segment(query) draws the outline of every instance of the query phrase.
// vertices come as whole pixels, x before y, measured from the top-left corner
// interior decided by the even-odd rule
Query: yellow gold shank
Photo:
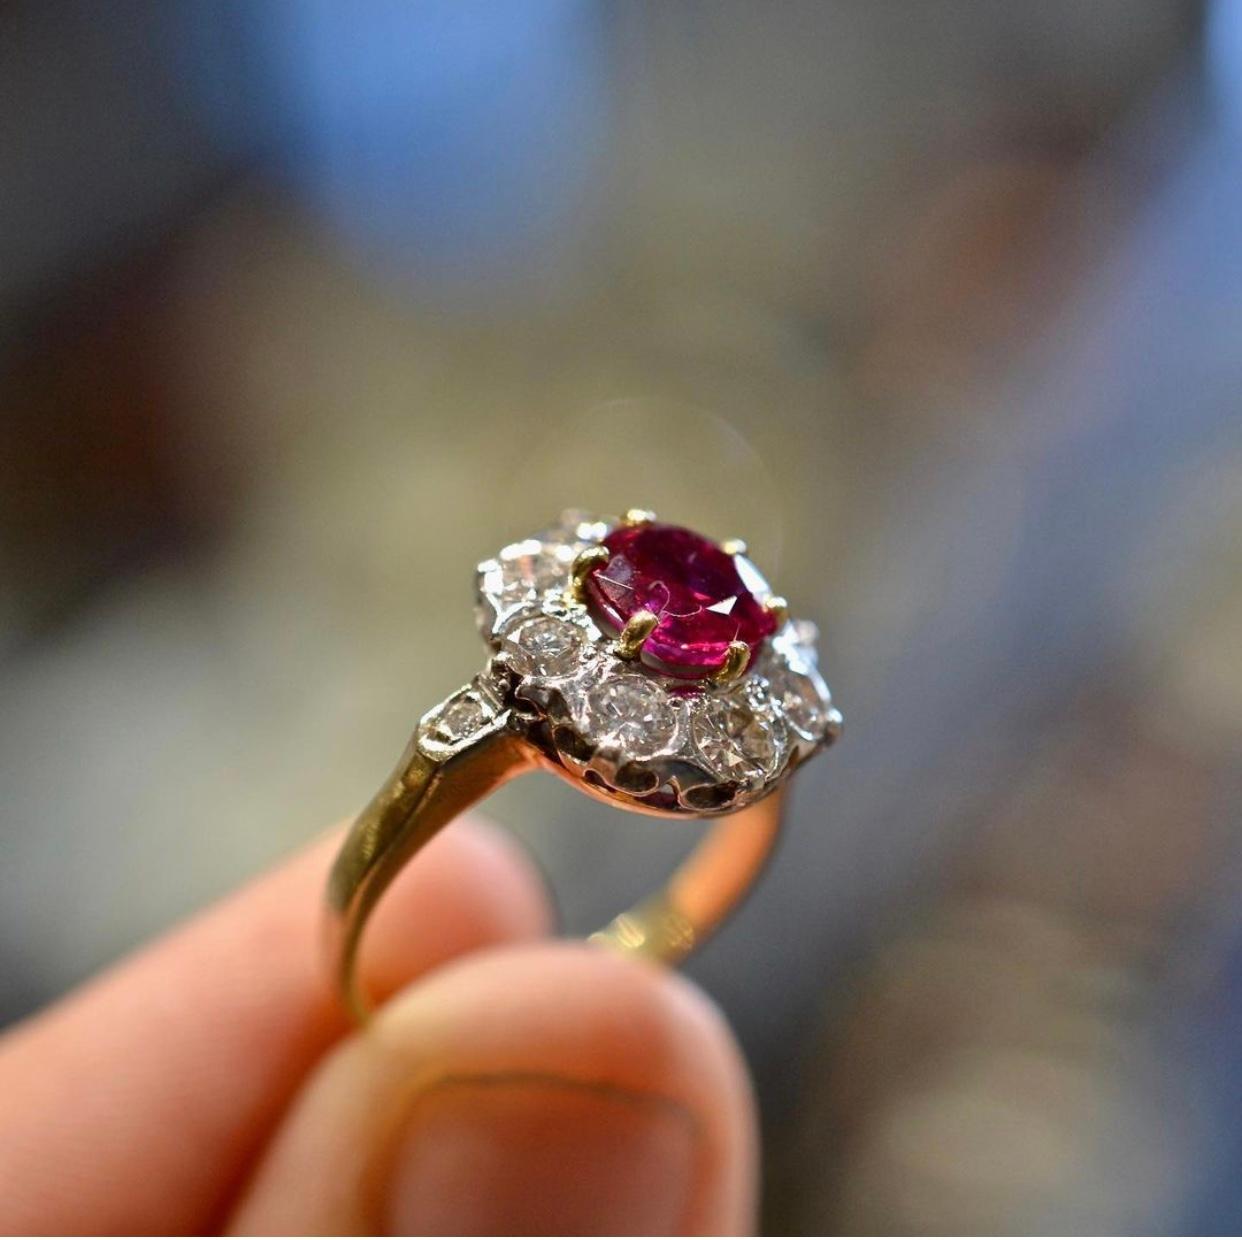
[[[412,740],[391,776],[351,827],[332,870],[328,886],[328,944],[335,983],[344,1005],[357,1020],[366,1021],[372,1004],[360,977],[359,959],[364,930],[374,908],[398,872],[452,819],[512,778],[542,766],[574,779],[521,735],[503,730],[484,735],[444,761],[428,758]],[[778,791],[747,808],[722,817],[661,891],[613,920],[591,940],[616,950],[676,964],[701,944],[737,904],[757,878],[779,832],[782,794]]]

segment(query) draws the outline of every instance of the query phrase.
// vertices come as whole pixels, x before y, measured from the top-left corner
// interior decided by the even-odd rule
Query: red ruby
[[[596,616],[618,632],[638,610],[655,612],[660,622],[643,645],[643,660],[670,674],[691,678],[706,678],[723,665],[732,641],[745,642],[752,658],[762,642],[776,630],[776,620],[753,591],[766,595],[766,588],[749,562],[725,552],[715,543],[686,528],[656,523],[617,527],[603,541],[612,558],[589,573],[585,582],[587,600]]]

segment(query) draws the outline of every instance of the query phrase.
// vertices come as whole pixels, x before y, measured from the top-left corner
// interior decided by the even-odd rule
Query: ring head
[[[443,714],[481,729],[520,728],[533,741],[546,765],[593,794],[654,813],[699,816],[737,810],[775,790],[793,769],[837,737],[841,718],[817,669],[814,626],[789,619],[784,600],[774,595],[749,559],[685,528],[661,524],[649,513],[640,521],[570,512],[549,530],[511,545],[478,567],[478,613],[480,632],[494,653],[485,672],[424,722],[422,732],[443,747],[467,743],[473,734],[455,734]]]

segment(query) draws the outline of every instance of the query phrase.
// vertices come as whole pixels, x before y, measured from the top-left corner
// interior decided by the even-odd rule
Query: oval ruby
[[[652,522],[615,528],[602,542],[612,555],[608,562],[591,571],[585,579],[586,599],[596,617],[618,632],[637,611],[648,610],[659,617],[659,623],[643,645],[642,660],[669,674],[689,678],[707,678],[724,664],[732,641],[745,642],[752,658],[762,642],[776,630],[777,620],[754,591],[767,592],[756,571],[742,557],[730,555],[711,540],[682,527]]]

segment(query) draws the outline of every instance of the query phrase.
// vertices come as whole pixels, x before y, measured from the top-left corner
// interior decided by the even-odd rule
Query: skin
[[[551,916],[542,882],[518,846],[484,823],[460,822],[441,836],[402,874],[377,914],[363,962],[371,985],[389,999],[366,1031],[349,1028],[328,989],[319,948],[319,900],[338,832],[0,1038],[0,1232],[46,1234],[236,1233],[241,1234],[544,1234],[745,1233],[753,1230],[756,1173],[755,1110],[741,1057],[722,1017],[701,992],[675,974],[592,947],[548,938]]]

